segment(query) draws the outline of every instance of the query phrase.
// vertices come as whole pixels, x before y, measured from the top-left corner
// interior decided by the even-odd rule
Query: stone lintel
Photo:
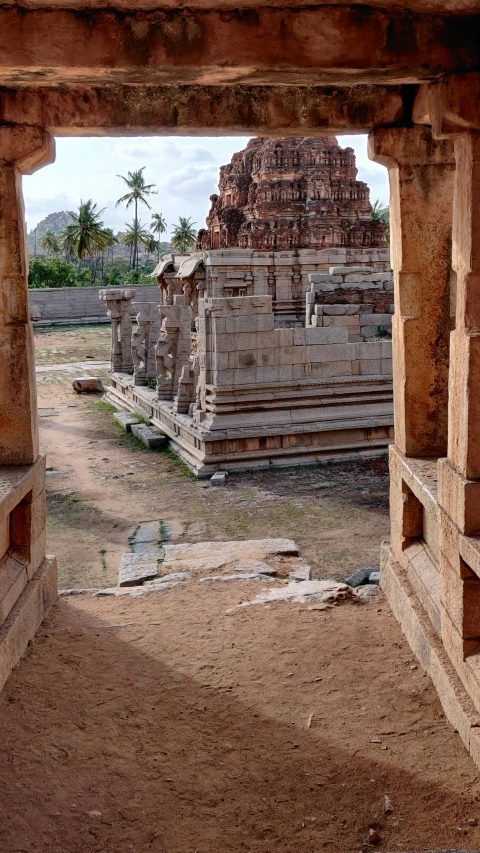
[[[44,126],[54,135],[95,135],[182,134],[194,129],[196,133],[210,133],[213,129],[242,134],[295,136],[312,135],[316,133],[367,132],[373,127],[400,123],[405,115],[401,86],[363,85],[342,88],[316,86],[304,88],[297,85],[286,87],[273,86],[141,85],[97,86],[69,85],[60,87],[38,86],[24,86],[0,89],[0,121]]]
[[[398,6],[390,9],[361,5],[361,13],[352,5],[309,5],[293,9],[282,6],[250,9],[174,8],[138,9],[132,2],[129,8],[86,8],[56,7],[45,1],[40,9],[17,5],[3,6],[0,13],[1,84],[18,86],[22,78],[67,85],[76,82],[109,84],[120,83],[205,83],[218,86],[234,80],[243,84],[349,85],[372,81],[408,84],[438,79],[443,74],[478,68],[479,15],[420,14]]]

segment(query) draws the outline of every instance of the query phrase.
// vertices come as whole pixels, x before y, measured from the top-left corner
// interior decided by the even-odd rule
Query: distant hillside
[[[37,247],[40,238],[48,228],[56,233],[60,232],[66,224],[69,224],[72,220],[71,218],[73,214],[68,211],[52,212],[47,216],[32,230],[28,233],[27,240],[29,248],[33,249],[35,242],[35,231],[36,229]]]

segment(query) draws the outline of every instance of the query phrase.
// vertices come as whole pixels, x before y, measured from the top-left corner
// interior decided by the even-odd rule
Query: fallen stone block
[[[378,570],[379,571],[374,571],[370,573],[368,580],[369,585],[370,584],[379,584],[380,582],[380,571]]]
[[[125,431],[131,432],[131,425],[139,423],[138,418],[133,414],[129,412],[116,412],[113,416],[114,418]]]
[[[84,376],[86,377],[79,377],[72,382],[74,390],[78,393],[93,393],[104,392],[104,387],[102,381],[97,377]]]
[[[326,609],[341,601],[354,600],[355,594],[348,585],[331,580],[312,580],[308,581],[290,581],[286,585],[267,590],[263,590],[254,600],[242,603],[236,607],[225,612],[231,613],[240,608],[255,605],[264,605],[278,602],[305,603],[312,604],[314,609]]]
[[[225,485],[226,479],[226,472],[217,472],[210,478],[210,482],[212,486],[221,486]]]
[[[299,566],[290,571],[288,574],[289,579],[297,581],[307,581],[311,580],[311,570],[310,566],[307,565],[303,566]]]
[[[345,581],[350,587],[354,588],[369,582],[369,577],[372,572],[377,570],[373,567],[369,567],[367,568],[363,568],[356,571]]]
[[[150,450],[162,449],[166,447],[168,442],[167,436],[150,426],[148,426],[142,423],[131,424],[131,431],[133,435],[144,443]]]
[[[158,570],[159,560],[146,555],[131,553],[124,553],[122,557],[121,565],[119,570],[118,585],[120,587],[141,585],[145,581],[158,577]]]
[[[191,574],[188,572],[173,572],[146,582],[143,586],[149,587],[156,586],[162,584],[166,584],[174,582],[178,582],[187,580],[191,578]]]
[[[202,578],[201,577],[199,582],[226,582],[242,580],[260,580],[264,582],[278,582],[278,579],[265,574],[253,573],[236,573],[238,574],[211,576]]]
[[[268,575],[275,575],[277,570],[266,563],[260,560],[251,559],[253,560],[246,560],[234,567],[234,572],[244,573],[248,573]]]

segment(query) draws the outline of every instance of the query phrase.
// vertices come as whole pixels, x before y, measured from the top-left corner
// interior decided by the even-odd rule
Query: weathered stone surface
[[[72,384],[74,389],[78,393],[103,393],[105,389],[101,380],[96,377],[87,376],[83,377],[80,377],[74,380]]]
[[[255,138],[249,142],[246,149],[233,155],[231,163],[220,169],[219,195],[211,196],[212,206],[207,219],[207,229],[199,230],[197,247],[201,249],[210,249],[239,247],[266,251],[305,248],[319,248],[342,245],[353,246],[386,246],[384,222],[372,221],[368,186],[356,178],[355,156],[352,148],[341,149],[334,137],[286,138]],[[340,197],[342,201],[341,215],[337,204]]]
[[[134,414],[127,412],[116,412],[113,416],[119,425],[128,432],[131,432],[131,425],[139,423],[138,418]]]
[[[217,486],[221,486],[225,485],[226,481],[226,474],[223,472],[216,472],[210,479],[211,485],[215,487]]]
[[[166,448],[168,441],[167,437],[154,428],[141,423],[131,424],[131,431],[133,435],[144,443],[148,448],[153,450]]]
[[[173,545],[165,544],[165,555],[162,564],[162,572],[170,572],[185,571],[207,572],[216,570],[229,566],[233,569],[240,563],[251,560],[262,560],[271,556],[298,556],[298,547],[292,540],[284,539],[266,539],[262,540],[253,540],[222,542],[203,542],[191,544]]]
[[[150,580],[154,578],[158,575],[159,559],[133,553],[124,553],[122,557],[121,565],[119,570],[118,585],[120,587],[141,585],[146,580]]]

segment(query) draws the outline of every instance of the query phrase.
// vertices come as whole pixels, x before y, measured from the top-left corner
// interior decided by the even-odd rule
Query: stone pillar
[[[453,265],[456,276],[456,313],[455,328],[451,336],[448,460],[439,463],[439,501],[442,508],[461,533],[473,536],[480,536],[480,206],[480,130],[458,134],[455,139],[456,176],[453,224]]]
[[[149,380],[155,380],[157,376],[155,347],[160,333],[160,319],[159,306],[155,303],[135,301],[132,306],[138,312],[136,317],[137,327],[133,332],[131,340],[131,351],[134,367],[134,385],[146,385]]]
[[[369,139],[369,158],[386,166],[389,170],[390,196],[391,260],[394,271],[393,361],[395,444],[402,453],[411,457],[438,457],[446,454],[448,423],[448,382],[450,314],[451,256],[451,235],[454,177],[455,172],[453,148],[448,140],[435,141],[428,127],[378,129],[371,132]]]
[[[112,340],[111,353],[111,366],[112,372],[131,373],[133,369],[132,344],[131,300],[135,297],[136,290],[113,287],[99,291],[99,298],[104,301],[107,307],[107,313],[111,321]]]
[[[23,126],[0,127],[0,466],[33,464],[39,453],[34,343],[29,314],[27,281],[28,262],[21,181],[21,174],[30,174],[55,159],[54,139],[43,129]]]

